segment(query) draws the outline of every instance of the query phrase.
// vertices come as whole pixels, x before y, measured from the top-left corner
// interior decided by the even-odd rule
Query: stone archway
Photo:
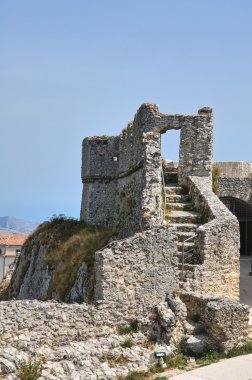
[[[240,228],[240,252],[241,256],[252,256],[252,207],[247,203],[237,198],[232,197],[220,197],[220,199],[226,206],[237,218],[239,222]]]
[[[220,199],[226,206],[237,218],[239,222],[240,228],[240,302],[247,304],[251,307],[252,305],[252,276],[249,274],[252,274],[252,221],[252,207],[246,202],[237,198],[229,196],[224,197],[220,197]]]

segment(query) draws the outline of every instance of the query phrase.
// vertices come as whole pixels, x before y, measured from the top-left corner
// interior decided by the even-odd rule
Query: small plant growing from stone
[[[186,367],[187,363],[187,361],[185,357],[182,353],[178,352],[173,356],[168,356],[165,360],[166,366],[167,364],[167,368],[176,368],[183,369]]]
[[[118,326],[117,330],[119,335],[123,335],[132,334],[138,331],[138,324],[137,320],[132,320],[130,323],[130,325]]]
[[[21,363],[18,373],[18,377],[22,380],[37,380],[41,375],[42,371],[42,367],[45,362],[45,358],[44,357],[36,358],[31,358],[31,357],[26,361],[21,362]]]
[[[126,376],[125,380],[143,380],[147,379],[148,375],[148,372],[138,371],[134,371],[130,373]]]
[[[130,339],[128,339],[124,341],[121,345],[122,348],[131,348],[133,345],[133,341]]]
[[[212,172],[212,189],[215,194],[218,195],[219,189],[219,169],[215,166],[214,165]]]

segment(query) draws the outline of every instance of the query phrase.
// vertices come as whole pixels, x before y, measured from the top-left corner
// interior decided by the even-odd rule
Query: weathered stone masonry
[[[212,110],[208,108],[200,109],[198,115],[193,116],[160,114],[156,104],[144,104],[139,109],[133,121],[118,137],[96,137],[86,138],[83,143],[82,179],[84,184],[81,211],[81,219],[90,224],[108,226],[119,225],[122,233],[126,236],[138,231],[163,223],[162,200],[162,161],[160,147],[161,134],[171,129],[181,129],[180,155],[179,170],[179,181],[181,185],[186,184],[186,178],[190,175],[211,177],[212,161]]]
[[[172,129],[180,129],[181,133],[178,170],[178,180],[180,185],[188,187],[195,207],[209,220],[197,234],[195,247],[201,260],[197,265],[191,266],[184,277],[178,276],[177,283],[182,289],[212,294],[227,295],[237,299],[239,294],[239,227],[236,219],[212,192],[211,185],[213,138],[213,129],[212,110],[206,107],[199,110],[198,115],[168,115],[160,113],[156,104],[144,104],[139,109],[132,123],[117,137],[98,137],[86,138],[83,143],[82,179],[84,183],[81,213],[81,218],[88,223],[119,227],[121,238],[131,236],[134,241],[134,233],[148,230],[147,234],[140,234],[139,238],[143,243],[132,245],[128,241],[115,243],[116,249],[111,248],[97,253],[96,263],[97,282],[95,296],[97,300],[106,300],[114,298],[121,301],[122,308],[130,304],[135,295],[135,285],[130,286],[130,280],[134,285],[143,274],[149,283],[149,268],[142,271],[140,263],[144,267],[148,254],[148,246],[154,258],[159,250],[155,251],[155,236],[157,227],[164,226],[163,235],[167,235],[165,242],[169,264],[164,259],[153,263],[155,269],[158,273],[162,265],[168,265],[178,274],[182,268],[174,259],[178,254],[178,248],[171,244],[173,231],[165,222],[163,211],[162,162],[160,147],[161,134]],[[166,289],[174,290],[173,281],[167,273],[162,281],[167,283]],[[155,296],[150,304],[153,306],[163,300]],[[163,241],[159,238],[160,248],[162,252]],[[138,246],[142,255],[135,255]],[[143,285],[140,280],[137,286],[140,290]],[[151,290],[150,300],[155,293],[155,289]],[[131,300],[128,293],[133,288]],[[129,271],[132,277],[126,281]],[[148,234],[153,237],[152,241],[148,240]],[[125,250],[124,245],[131,247]],[[124,280],[128,284],[123,287]],[[131,268],[137,268],[136,272]],[[117,265],[121,268],[119,272]]]
[[[213,192],[211,179],[213,138],[212,110],[206,107],[198,111],[198,115],[162,115],[155,104],[144,104],[139,109],[133,121],[119,136],[86,138],[83,142],[82,180],[84,184],[81,211],[81,219],[92,225],[117,227],[119,234],[117,238],[95,254],[95,284],[93,304],[66,304],[54,302],[26,301],[31,298],[46,299],[51,274],[44,264],[45,247],[34,248],[27,272],[27,277],[20,281],[26,261],[24,249],[12,285],[16,297],[23,301],[2,301],[0,311],[0,374],[8,373],[8,380],[16,380],[15,369],[32,354],[45,356],[41,380],[71,379],[78,380],[114,380],[134,370],[147,370],[154,362],[154,351],[161,350],[171,354],[183,337],[189,353],[198,354],[210,349],[228,350],[244,343],[247,339],[249,314],[248,307],[237,302],[239,291],[239,225],[236,218]],[[222,163],[219,178],[219,194],[238,196],[247,202],[251,202],[251,169],[249,165],[231,167]],[[160,145],[161,134],[171,129],[181,129],[179,164],[164,168],[173,180],[178,174],[178,183],[163,183],[163,161],[161,156]],[[85,263],[82,263],[76,281],[68,296],[69,302],[86,301],[88,286],[86,279]],[[118,334],[117,327],[127,325],[137,322],[138,331],[130,336],[133,343],[132,348],[122,348],[126,337]],[[194,241],[188,244],[193,248],[194,262],[183,265],[181,248],[184,240],[193,235]],[[239,169],[245,176],[236,177]],[[170,202],[166,208],[166,195]],[[150,347],[150,340],[155,343]]]

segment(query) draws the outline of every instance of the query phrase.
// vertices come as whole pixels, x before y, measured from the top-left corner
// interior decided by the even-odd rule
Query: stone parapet
[[[188,177],[189,191],[196,208],[201,211],[206,223],[197,231],[198,235],[195,240],[195,244],[197,251],[201,258],[202,265],[197,266],[194,271],[194,278],[188,280],[186,284],[187,290],[191,290],[203,293],[228,296],[237,299],[239,298],[239,250],[240,246],[239,235],[239,224],[236,218],[225,206],[212,191],[212,184],[208,178],[196,177]]]
[[[244,162],[214,162],[214,167],[218,169],[218,175],[219,177],[230,178],[252,178],[252,163]]]

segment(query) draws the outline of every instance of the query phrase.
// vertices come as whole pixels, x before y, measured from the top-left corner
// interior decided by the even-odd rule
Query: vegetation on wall
[[[8,278],[6,279],[4,279],[0,285],[0,301],[4,301],[8,300],[9,296],[9,289],[10,279]]]
[[[84,262],[87,266],[91,288],[94,281],[94,268],[95,252],[104,247],[115,233],[113,229],[106,229],[99,227],[88,226],[83,222],[62,215],[58,216],[54,216],[50,221],[42,223],[32,235],[27,240],[23,248],[27,257],[31,256],[32,251],[38,253],[40,246],[46,247],[45,264],[53,273],[49,287],[48,294],[48,298],[51,298],[53,292],[56,292],[59,299],[64,300],[68,293],[75,283],[79,269]]]
[[[219,189],[219,183],[218,185],[219,177],[219,169],[215,166],[213,166],[212,173],[212,189],[215,194],[218,195]]]

